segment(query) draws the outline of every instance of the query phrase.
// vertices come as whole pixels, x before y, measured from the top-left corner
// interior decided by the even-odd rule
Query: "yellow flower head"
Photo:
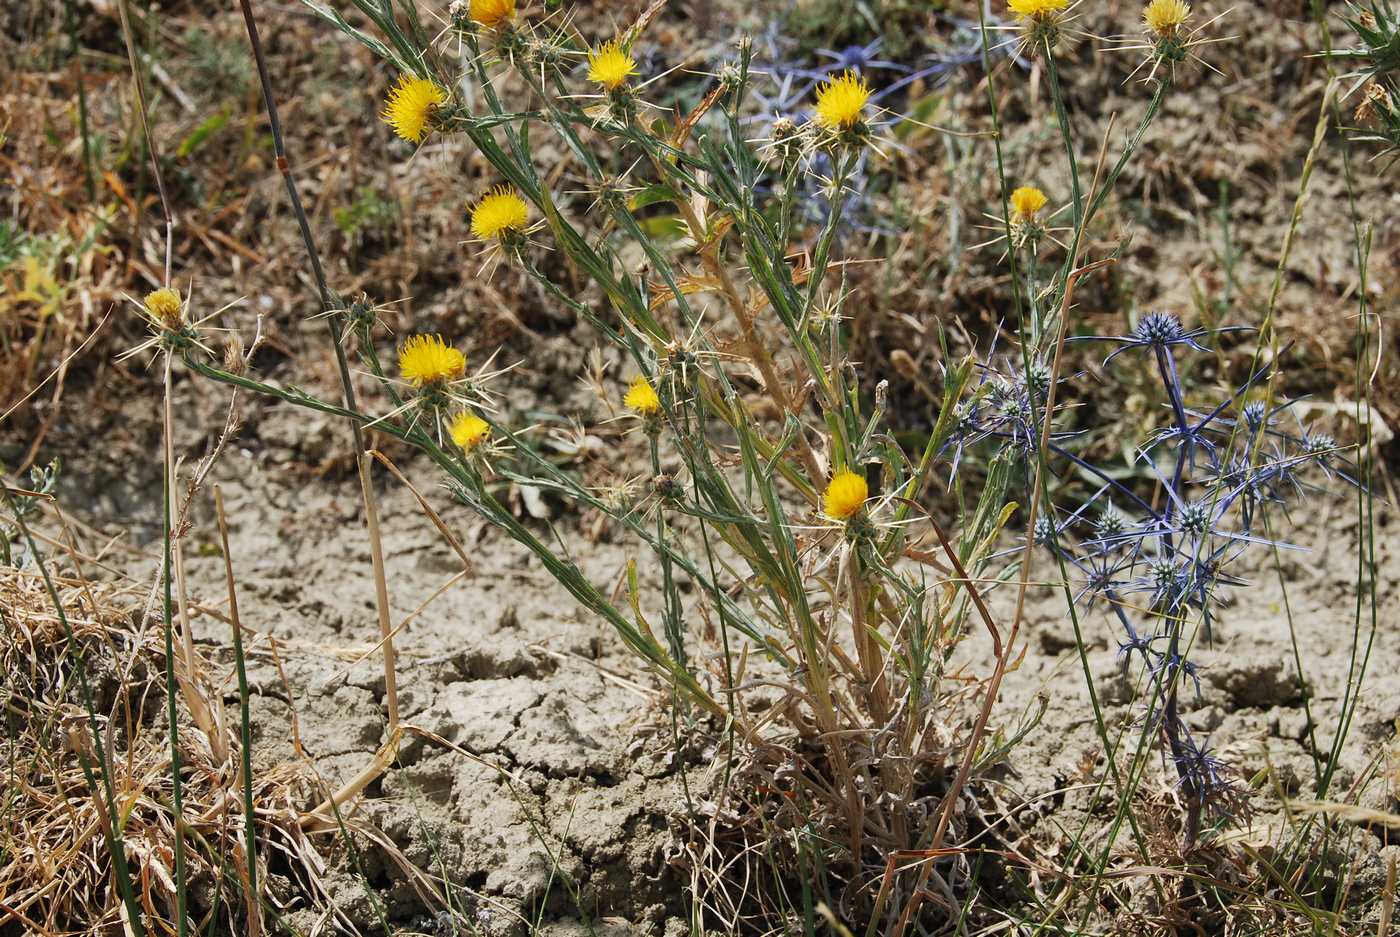
[[[659,412],[661,405],[659,397],[655,389],[644,377],[639,375],[632,382],[624,397],[624,405],[643,416],[650,416]]]
[[[843,521],[848,520],[860,510],[869,496],[867,483],[864,477],[846,468],[834,474],[822,497],[822,510],[830,519]]]
[[[181,318],[182,300],[178,291],[169,287],[163,287],[147,294],[144,300],[145,307],[150,315],[164,325],[169,326],[178,325]]]
[[[409,336],[399,350],[399,364],[402,376],[414,386],[420,388],[426,385],[437,385],[460,378],[465,372],[466,363],[465,356],[458,350],[448,345],[438,334]]]
[[[489,28],[497,25],[513,16],[516,10],[516,0],[470,0],[470,16],[472,20],[481,25]]]
[[[478,203],[471,213],[471,230],[475,236],[482,239],[503,238],[509,233],[524,230],[527,222],[527,206],[523,199],[507,186],[503,185],[490,190]]]
[[[1021,220],[1031,220],[1044,208],[1048,201],[1047,196],[1038,188],[1031,186],[1022,186],[1012,192],[1009,200],[1013,213]]]
[[[489,424],[478,415],[470,411],[464,411],[455,416],[449,428],[450,435],[454,443],[466,452],[470,452],[488,438],[490,430]]]
[[[1063,11],[1068,6],[1069,0],[1008,0],[1008,10],[1022,20],[1045,20]]]
[[[1190,5],[1184,0],[1151,0],[1143,11],[1143,19],[1148,30],[1160,38],[1167,39],[1174,38],[1191,15]]]
[[[617,41],[612,40],[589,52],[588,59],[589,66],[588,79],[603,86],[607,91],[615,90],[626,82],[637,70],[636,62],[628,53],[622,49]]]
[[[390,91],[381,115],[383,121],[391,125],[396,135],[409,142],[419,143],[426,134],[433,111],[447,100],[447,93],[432,81],[405,75]]]
[[[847,129],[855,125],[861,118],[865,107],[872,93],[867,80],[848,70],[839,77],[828,80],[817,89],[816,104],[816,120],[820,125],[835,130]]]

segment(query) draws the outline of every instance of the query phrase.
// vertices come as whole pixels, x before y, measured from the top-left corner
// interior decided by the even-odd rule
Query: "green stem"
[[[1073,226],[1077,230],[1081,227],[1084,216],[1084,205],[1076,151],[1053,50],[1047,45],[1044,57],[1051,95],[1055,108],[1057,120],[1068,163],[1072,198]],[[1072,250],[1071,257],[1076,256]]]

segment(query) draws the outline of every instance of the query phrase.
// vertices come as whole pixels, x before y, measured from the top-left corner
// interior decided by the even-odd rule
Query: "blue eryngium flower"
[[[1241,418],[1250,433],[1257,433],[1272,422],[1268,405],[1263,401],[1251,401],[1241,409]]]
[[[1198,340],[1208,335],[1252,331],[1246,327],[1230,327],[1214,329],[1199,328],[1188,331],[1175,314],[1163,312],[1152,312],[1143,316],[1129,335],[1105,336],[1074,336],[1069,341],[1102,341],[1115,343],[1120,346],[1107,356],[1102,363],[1107,364],[1119,355],[1132,349],[1162,350],[1178,347],[1184,347],[1199,351],[1207,351]]]
[[[1039,361],[998,366],[990,355],[975,392],[964,402],[948,446],[956,448],[954,471],[965,449],[977,443],[993,445],[1029,466],[1043,456],[1054,473],[1062,465],[1078,476],[1095,478],[1102,486],[1076,509],[1050,508],[1033,531],[1035,543],[1049,551],[1077,582],[1071,597],[1076,606],[1108,610],[1124,629],[1118,652],[1124,668],[1139,662],[1147,677],[1144,704],[1148,723],[1158,730],[1174,766],[1187,811],[1186,841],[1193,845],[1205,812],[1239,810],[1245,806],[1220,759],[1193,739],[1180,714],[1183,683],[1199,697],[1200,669],[1188,656],[1197,627],[1210,642],[1229,591],[1246,583],[1231,568],[1250,549],[1297,548],[1264,534],[1259,515],[1271,506],[1282,508],[1323,491],[1320,482],[1338,479],[1355,485],[1334,437],[1298,419],[1295,432],[1283,429],[1280,418],[1296,403],[1256,399],[1273,375],[1277,361],[1258,367],[1245,381],[1212,406],[1194,407],[1179,374],[1178,357],[1207,351],[1205,337],[1250,330],[1243,328],[1189,329],[1173,314],[1155,311],[1143,317],[1128,335],[1080,336],[1078,341],[1103,341],[1118,345],[1104,361],[1135,350],[1160,381],[1165,422],[1149,433],[1131,457],[1127,472],[1070,451],[1076,434],[1053,433],[1046,453],[1038,453],[1049,373]],[[1153,484],[1148,492],[1128,480],[1145,474]]]

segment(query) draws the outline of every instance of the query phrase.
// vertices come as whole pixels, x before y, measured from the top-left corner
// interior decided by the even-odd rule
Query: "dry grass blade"
[[[1331,816],[1353,823],[1371,826],[1379,826],[1400,831],[1400,814],[1369,808],[1354,804],[1313,801],[1289,801],[1289,808],[1301,814],[1317,814]]]

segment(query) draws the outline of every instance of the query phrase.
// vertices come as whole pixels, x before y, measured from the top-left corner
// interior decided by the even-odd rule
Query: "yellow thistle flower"
[[[843,469],[832,477],[822,496],[822,508],[826,516],[834,520],[844,521],[849,519],[861,509],[869,496],[867,483],[864,477],[847,469]]]
[[[466,361],[462,353],[449,345],[437,334],[409,336],[399,350],[399,365],[403,378],[416,387],[442,384],[459,378],[465,373]]]
[[[1022,186],[1012,192],[1009,200],[1013,212],[1020,220],[1031,220],[1044,208],[1048,201],[1047,196],[1038,188],[1031,186]]]
[[[163,287],[147,294],[144,300],[145,307],[151,316],[166,326],[178,325],[181,318],[182,300],[178,291],[169,287]]]
[[[1174,38],[1191,15],[1190,5],[1184,0],[1151,0],[1143,11],[1143,19],[1147,29],[1159,38],[1166,39]]]
[[[1065,10],[1070,0],[1008,0],[1008,9],[1020,19],[1025,20],[1045,20]]]
[[[490,430],[489,424],[478,415],[470,411],[464,411],[455,416],[449,428],[449,432],[453,442],[465,452],[470,452],[488,438]]]
[[[397,137],[413,143],[419,143],[427,133],[433,111],[447,100],[447,93],[432,81],[405,75],[390,91],[380,118],[392,127]]]
[[[471,228],[473,234],[480,239],[503,238],[509,233],[523,230],[527,222],[527,206],[523,199],[507,186],[501,185],[487,192],[472,211]]]
[[[516,0],[470,0],[470,16],[472,20],[481,25],[489,28],[493,27],[510,18],[516,13]]]
[[[588,59],[589,66],[588,79],[603,86],[607,90],[612,91],[624,84],[637,70],[636,62],[616,41],[612,40],[589,52]]]
[[[659,412],[661,407],[659,396],[653,386],[643,377],[639,375],[631,383],[623,401],[627,407],[644,416],[650,416]]]
[[[816,104],[816,120],[820,125],[834,130],[851,129],[860,119],[872,92],[866,79],[858,76],[848,69],[840,77],[828,80],[817,89]]]

